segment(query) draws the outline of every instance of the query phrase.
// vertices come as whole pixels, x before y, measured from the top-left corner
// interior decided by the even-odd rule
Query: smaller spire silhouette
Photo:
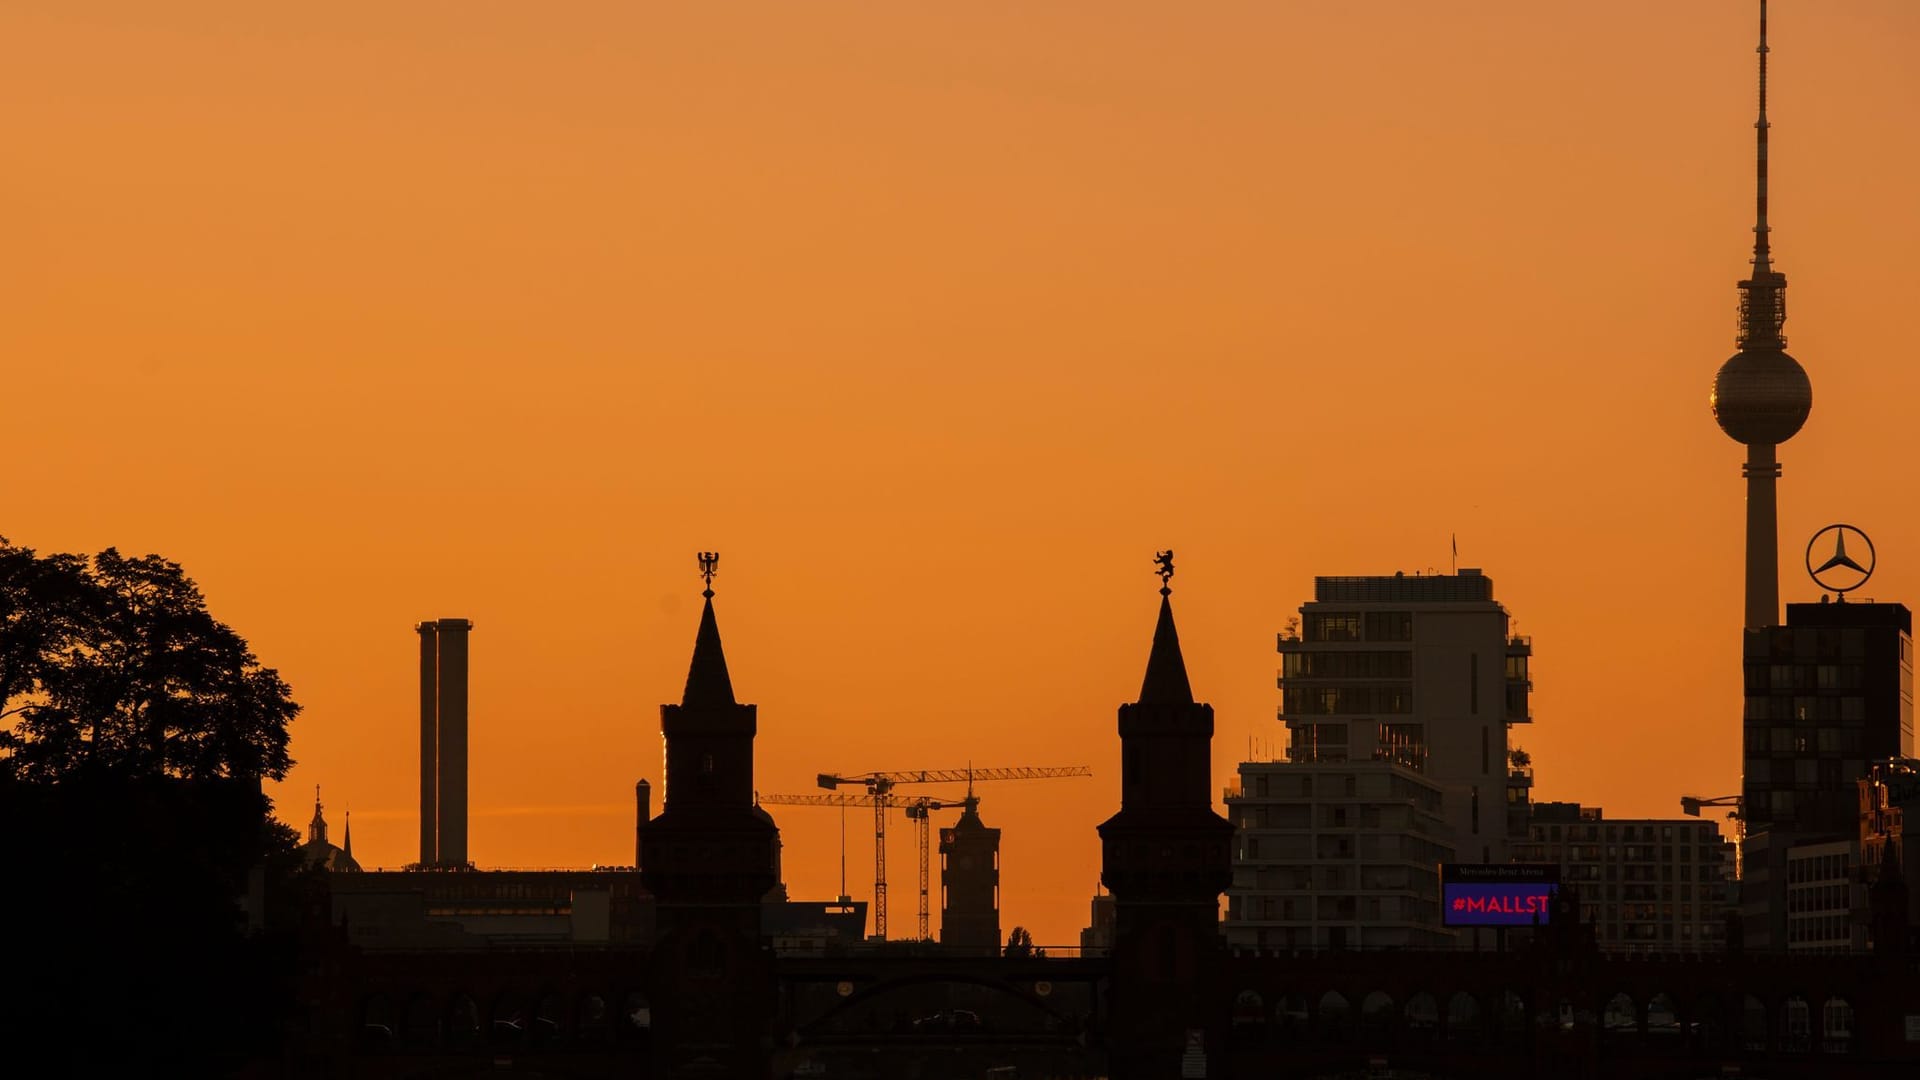
[[[323,817],[320,784],[315,784],[315,804],[314,815],[310,823],[308,843],[326,843],[326,824]]]
[[[682,703],[683,707],[704,708],[737,705],[731,683],[712,602],[711,567],[703,553],[703,564],[708,584],[703,592],[704,606]]]
[[[1163,584],[1160,608],[1149,659],[1139,700],[1139,704],[1165,704],[1192,705],[1194,699],[1180,646],[1170,602],[1170,588]]]
[[[351,812],[349,808],[345,813],[345,818],[342,849],[347,859],[352,861],[351,820]]]

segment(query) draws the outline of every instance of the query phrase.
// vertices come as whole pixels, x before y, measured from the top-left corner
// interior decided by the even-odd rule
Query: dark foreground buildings
[[[756,710],[735,700],[711,604],[703,612],[683,700],[661,710],[669,763],[665,807],[642,830],[639,901],[657,904],[658,936],[649,943],[587,933],[470,948],[366,948],[319,912],[301,958],[282,1050],[250,1061],[246,1075],[309,1077],[855,1077],[859,1078],[1110,1077],[1882,1077],[1920,1073],[1920,1042],[1907,1039],[1920,1017],[1920,968],[1902,935],[1882,934],[1871,954],[1780,956],[1731,947],[1719,956],[1655,950],[1624,957],[1604,952],[1573,885],[1527,945],[1485,952],[1227,947],[1217,909],[1232,868],[1229,825],[1212,811],[1211,708],[1193,700],[1169,600],[1163,596],[1141,693],[1119,711],[1122,805],[1099,829],[1114,918],[1109,947],[1094,955],[1007,956],[883,949],[777,954],[765,899],[776,877],[777,828],[750,800]],[[1891,813],[1880,813],[1878,854],[1905,841]],[[1890,810],[1905,805],[1910,783],[1879,799]],[[446,871],[448,882],[492,875]]]

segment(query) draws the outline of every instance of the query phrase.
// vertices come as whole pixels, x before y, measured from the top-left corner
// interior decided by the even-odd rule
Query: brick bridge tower
[[[656,944],[648,961],[653,1023],[653,1076],[765,1078],[769,1070],[768,1029],[776,998],[771,953],[760,941],[761,900],[776,883],[778,827],[753,799],[753,743],[757,728],[757,706],[736,703],[714,613],[711,582],[718,555],[701,553],[705,601],[682,703],[661,706],[666,785],[662,812],[645,825],[640,840],[641,880],[658,904]]]
[[[1122,745],[1122,803],[1120,811],[1100,826],[1104,883],[1115,899],[1115,939],[1111,957],[1110,1058],[1115,1079],[1181,1076],[1183,1057],[1196,1049],[1208,1055],[1217,1074],[1224,1065],[1229,991],[1221,985],[1225,954],[1219,928],[1219,897],[1231,881],[1231,824],[1214,812],[1210,752],[1213,724],[1212,706],[1194,701],[1170,605],[1171,551],[1159,554],[1162,600],[1139,701],[1119,707],[1118,724]]]

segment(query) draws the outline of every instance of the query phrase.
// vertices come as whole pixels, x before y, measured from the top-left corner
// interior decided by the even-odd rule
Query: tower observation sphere
[[[1713,381],[1710,403],[1716,422],[1729,437],[1745,445],[1776,445],[1786,441],[1799,431],[1809,416],[1812,400],[1810,381],[1802,366],[1781,348],[1749,348],[1740,350],[1719,369]]]

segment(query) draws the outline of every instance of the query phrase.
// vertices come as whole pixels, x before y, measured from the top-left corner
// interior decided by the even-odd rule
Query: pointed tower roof
[[[736,705],[712,602],[712,590],[704,592],[705,601],[682,703],[683,707],[704,708]]]
[[[1192,705],[1194,701],[1170,604],[1170,579],[1173,574],[1173,552],[1169,550],[1156,556],[1162,583],[1160,590],[1161,603],[1148,664],[1139,700],[1139,704],[1163,704]]]
[[[342,850],[349,860],[352,860],[351,825],[351,814],[350,809],[345,812],[345,820]]]

